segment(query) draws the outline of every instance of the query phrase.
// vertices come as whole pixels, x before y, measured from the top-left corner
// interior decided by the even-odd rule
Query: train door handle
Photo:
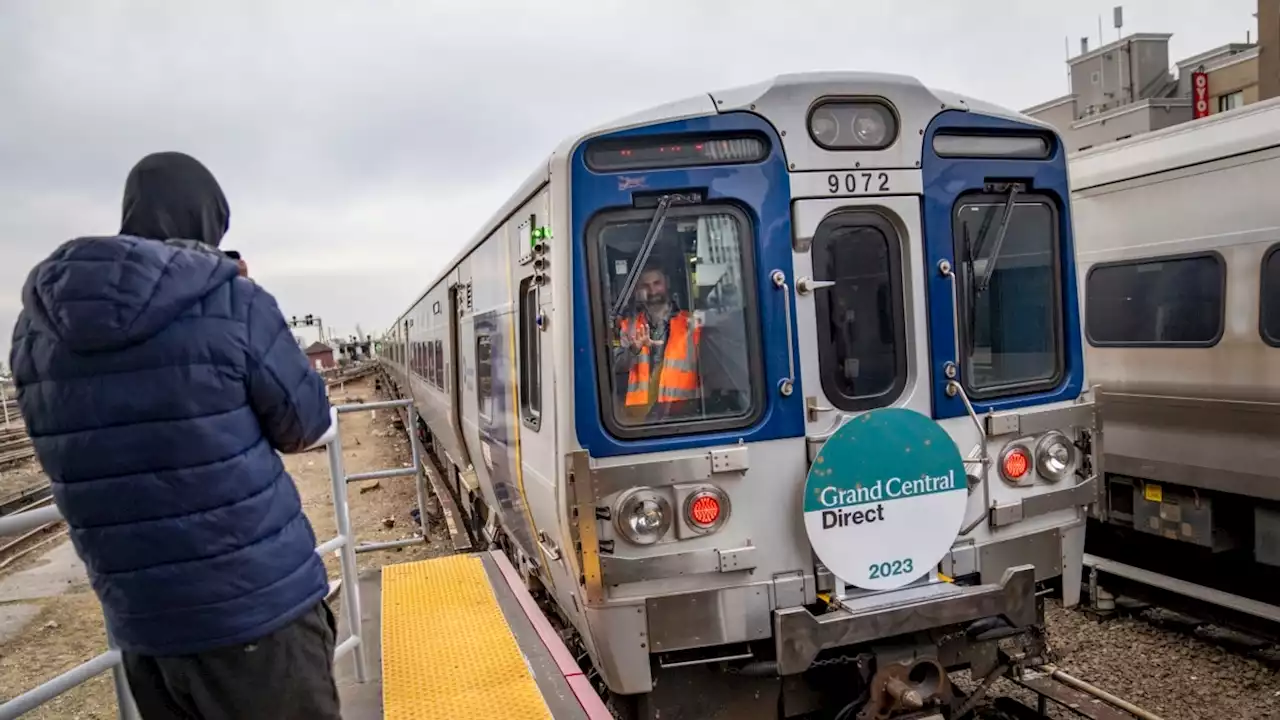
[[[785,321],[788,363],[788,376],[778,382],[778,388],[781,395],[788,397],[793,393],[795,377],[794,343],[792,327],[792,302],[791,293],[786,280],[785,274],[780,269],[776,269],[771,272],[770,277],[775,287],[782,290],[784,298]]]
[[[815,422],[820,413],[835,411],[835,407],[820,405],[818,399],[814,396],[808,396],[806,399],[806,409],[809,422]]]
[[[836,284],[834,281],[823,281],[814,279],[806,276],[796,279],[796,292],[801,295],[806,295],[817,290],[832,287]]]
[[[538,539],[538,543],[545,555],[552,561],[559,561],[561,556],[560,551],[550,539],[544,531],[539,531]]]

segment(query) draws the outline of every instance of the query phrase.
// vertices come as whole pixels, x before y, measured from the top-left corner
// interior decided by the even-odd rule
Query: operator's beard
[[[656,323],[663,323],[669,318],[671,307],[669,300],[665,298],[659,302],[651,301],[646,304],[646,311],[651,322]]]

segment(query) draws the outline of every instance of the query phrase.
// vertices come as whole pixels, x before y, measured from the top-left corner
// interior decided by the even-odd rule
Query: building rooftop
[[[1249,57],[1256,56],[1258,45],[1249,43],[1229,43],[1175,62],[1179,72],[1195,70],[1198,65],[1205,64],[1207,69],[1229,59],[1237,59],[1232,57],[1251,50]]]
[[[1075,100],[1076,94],[1070,93],[1038,104],[1022,110],[1021,113],[1029,115],[1045,111],[1058,106],[1066,104]]]
[[[1146,98],[1135,102],[1129,103],[1090,115],[1078,118],[1070,127],[1074,130],[1087,126],[1106,122],[1127,114],[1143,110],[1158,108],[1168,109],[1189,106],[1191,102],[1190,98]]]
[[[1133,33],[1117,40],[1081,54],[1068,60],[1068,64],[1072,66],[1118,49],[1130,42],[1146,41],[1151,42],[1166,42],[1172,37],[1172,33]]]

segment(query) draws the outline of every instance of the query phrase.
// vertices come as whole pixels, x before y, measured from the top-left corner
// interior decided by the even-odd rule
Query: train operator
[[[698,399],[700,389],[697,362],[701,333],[690,312],[677,307],[670,295],[670,278],[660,267],[649,266],[640,276],[635,290],[638,308],[633,316],[621,318],[619,322],[619,343],[614,352],[614,372],[627,374],[627,384],[624,399],[624,416],[633,420],[640,420],[651,413],[657,403],[660,409],[668,405]]]
[[[121,649],[130,688],[144,720],[341,720],[332,669],[336,624],[325,602],[328,580],[295,486],[276,451],[297,452],[325,440],[333,424],[324,381],[309,366],[270,293],[243,277],[236,261],[216,250],[229,225],[229,207],[213,175],[194,158],[165,152],[141,159],[127,177],[120,234],[69,240],[30,272],[22,292],[24,306],[15,328],[10,359],[22,412],[37,453],[105,613],[108,629]]]

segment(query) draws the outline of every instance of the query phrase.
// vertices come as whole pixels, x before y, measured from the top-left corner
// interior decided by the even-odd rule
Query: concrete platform
[[[355,653],[350,654],[338,661],[335,667],[335,678],[338,688],[344,720],[382,720],[381,643],[381,570],[363,573],[358,580],[361,599],[362,631],[367,657],[367,681],[362,684],[357,682],[355,671]],[[338,644],[351,635],[346,611],[340,607],[334,607],[338,623]],[[346,594],[339,590],[338,599],[343,598]]]

